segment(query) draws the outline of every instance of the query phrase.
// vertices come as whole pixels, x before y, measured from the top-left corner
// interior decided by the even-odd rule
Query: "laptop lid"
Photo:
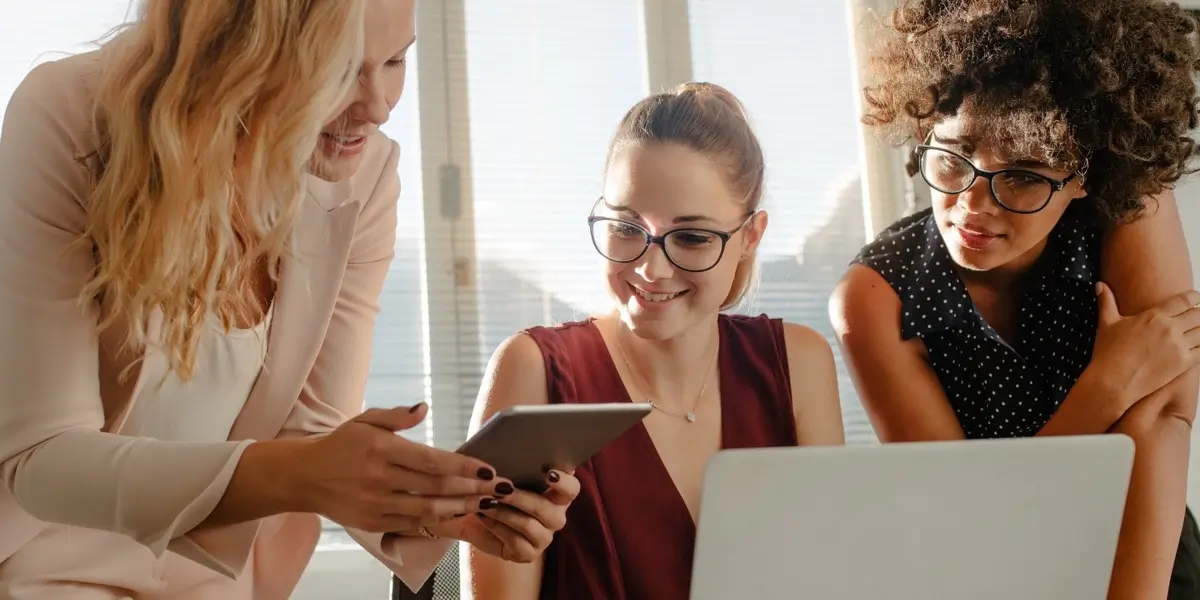
[[[703,484],[691,592],[691,600],[819,598],[823,600],[914,600],[970,598],[974,600],[1104,600],[1107,592],[1135,449],[1129,437],[1112,434],[1096,436],[892,444],[875,447],[749,449],[720,452],[708,463]]]

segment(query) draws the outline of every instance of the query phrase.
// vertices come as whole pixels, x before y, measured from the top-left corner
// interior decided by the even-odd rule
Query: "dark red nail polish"
[[[409,413],[414,413],[418,411],[425,403],[421,402],[409,408]]]
[[[462,514],[458,514],[454,515],[454,518],[461,518],[466,516],[466,513],[460,513]]]
[[[485,468],[480,468],[477,472],[477,476],[482,480],[489,481],[493,479],[495,475],[492,470],[484,467]]]
[[[499,482],[495,487],[495,493],[499,495],[506,496],[514,493],[514,489],[512,485],[507,482]]]
[[[556,471],[552,470],[548,472],[547,478],[550,483],[557,483],[560,479],[559,475]]]
[[[493,498],[485,498],[480,501],[479,506],[480,510],[490,510],[495,508],[499,505],[498,501]]]

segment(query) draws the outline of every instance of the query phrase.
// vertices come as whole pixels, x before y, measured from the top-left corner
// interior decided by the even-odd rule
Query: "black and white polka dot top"
[[[920,338],[924,343],[931,363],[968,439],[1031,436],[1044,427],[1090,360],[1096,332],[1098,303],[1093,289],[1099,270],[1101,231],[1083,203],[1077,203],[1059,220],[1035,269],[1019,310],[1018,343],[1011,347],[983,319],[968,296],[929,209],[898,221],[865,246],[854,261],[879,272],[902,300],[901,329],[903,339]]]

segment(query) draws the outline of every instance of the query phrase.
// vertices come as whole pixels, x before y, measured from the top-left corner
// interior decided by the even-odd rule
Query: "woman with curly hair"
[[[1188,132],[1196,126],[1194,23],[1177,6],[1152,0],[909,0],[890,16],[890,33],[872,63],[877,84],[867,90],[865,122],[898,139],[917,139],[909,174],[919,173],[932,189],[932,207],[895,223],[861,251],[834,293],[829,310],[865,407],[883,442],[1114,433],[1130,435],[1138,449],[1108,597],[1138,599],[1200,597],[1200,535],[1185,506],[1191,424],[1195,416],[1200,345],[1200,293],[1194,292],[1186,245],[1170,188],[1184,174],[1194,146]]]

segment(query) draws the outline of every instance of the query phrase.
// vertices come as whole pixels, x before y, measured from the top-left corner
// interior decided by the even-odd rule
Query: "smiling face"
[[[702,268],[715,261],[713,268],[694,273],[671,262],[661,244],[652,244],[639,258],[626,263],[607,261],[607,289],[617,305],[622,320],[640,338],[670,340],[716,314],[731,293],[740,264],[747,269],[767,224],[767,215],[761,211],[748,220],[750,213],[728,186],[721,168],[706,156],[680,145],[656,143],[625,146],[611,160],[605,182],[604,197],[594,212],[597,216],[619,219],[637,227],[607,222],[596,228],[598,246],[629,243],[638,248],[645,246],[641,228],[658,237],[679,229],[733,232],[722,254],[720,236],[694,230],[672,234],[668,245],[671,258],[689,269]],[[606,234],[613,242],[602,241]]]
[[[415,0],[368,0],[367,5],[364,32],[364,55],[356,84],[336,112],[337,116],[324,127],[311,161],[311,171],[325,181],[342,181],[351,177],[359,168],[367,142],[375,131],[387,120],[402,94],[406,78],[407,52],[415,40]]]
[[[1018,272],[1032,265],[1043,249],[1049,235],[1071,202],[1086,195],[1082,178],[1065,171],[1051,169],[1035,158],[1006,156],[988,140],[985,134],[973,127],[969,115],[961,115],[941,121],[935,126],[928,144],[936,148],[948,150],[967,159],[982,170],[1019,169],[1023,171],[997,176],[995,187],[982,175],[961,192],[949,193],[935,188],[955,189],[944,182],[971,176],[970,168],[947,152],[927,151],[922,159],[922,173],[930,183],[933,212],[940,232],[955,263],[967,270],[976,271],[1009,270]],[[1045,201],[1044,209],[1030,214],[1020,214],[1006,209],[996,202],[992,187],[999,189],[1008,206],[1032,210]],[[1060,191],[1054,191],[1047,180],[1068,181]]]

